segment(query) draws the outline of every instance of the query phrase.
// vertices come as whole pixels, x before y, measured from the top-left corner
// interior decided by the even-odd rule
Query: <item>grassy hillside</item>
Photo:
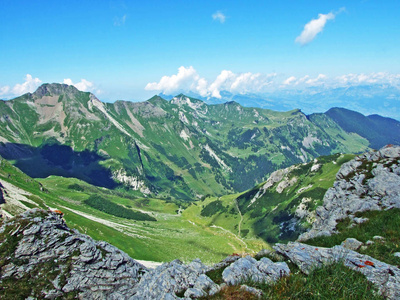
[[[319,157],[311,162],[297,165],[273,173],[269,179],[237,197],[236,201],[243,216],[244,229],[247,226],[254,236],[260,237],[264,240],[270,243],[281,241],[295,240],[301,232],[310,227],[315,218],[315,209],[322,204],[323,197],[327,189],[332,186],[335,179],[335,176],[341,165],[354,157],[353,155],[336,154],[336,155]]]

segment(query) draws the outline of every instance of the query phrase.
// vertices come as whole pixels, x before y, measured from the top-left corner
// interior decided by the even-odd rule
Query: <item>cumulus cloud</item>
[[[25,82],[21,83],[22,84],[17,84],[12,88],[11,93],[15,95],[19,95],[24,94],[30,92],[34,92],[37,88],[42,82],[39,78],[33,78],[32,75],[28,74],[27,74],[25,78]]]
[[[305,25],[303,30],[299,36],[295,39],[295,42],[300,44],[303,45],[310,43],[317,35],[317,34],[321,32],[325,26],[328,20],[332,20],[335,18],[335,14],[331,12],[327,14],[319,14],[317,19],[314,19],[309,22]]]
[[[272,92],[281,89],[297,89],[299,90],[311,88],[327,89],[331,88],[361,85],[386,84],[400,88],[400,74],[396,74],[381,72],[366,74],[354,74],[352,73],[334,77],[331,77],[324,74],[312,75],[305,75],[300,77],[279,75],[275,73],[268,74],[245,72],[247,73],[235,73],[229,70],[222,70],[214,80],[207,80],[199,75],[197,71],[192,66],[188,67],[181,66],[178,70],[178,73],[170,76],[163,76],[159,82],[153,82],[146,85],[145,89],[151,91],[156,91],[171,95],[190,92],[198,94],[203,97],[209,97],[222,98],[221,92],[226,91],[235,94],[242,94]]]
[[[219,11],[215,12],[212,16],[213,20],[219,21],[220,23],[224,23],[226,19],[226,16],[222,13]]]
[[[0,96],[2,96],[8,94],[10,90],[10,87],[8,86],[2,86],[4,87],[0,87]]]
[[[323,84],[325,79],[327,78],[327,76],[323,74],[319,74],[316,78],[311,78],[306,81],[306,84],[311,85],[318,85]]]
[[[178,74],[170,76],[163,76],[159,82],[148,83],[145,88],[147,90],[157,90],[162,92],[168,94],[174,93],[182,91],[191,91],[196,90],[202,93],[203,92],[202,87],[206,85],[205,80],[200,78],[195,69],[191,66],[188,68],[181,66],[178,70]]]
[[[0,96],[12,97],[19,96],[26,93],[30,92],[34,92],[39,86],[42,82],[39,78],[35,78],[31,75],[26,73],[25,80],[23,83],[18,83],[11,87],[7,85],[0,87]]]
[[[296,77],[294,76],[290,76],[290,77],[286,79],[283,83],[285,85],[289,85],[294,82],[296,81]]]
[[[72,83],[74,82],[69,78],[63,80],[63,83],[66,84],[75,86],[78,90],[86,92],[87,91],[92,91],[94,88],[94,84],[91,82],[85,79],[81,79],[81,81],[76,83]]]
[[[170,76],[163,76],[159,82],[148,83],[145,88],[147,90],[160,91],[166,94],[173,94],[181,92],[195,92],[204,97],[212,97],[221,98],[221,91],[228,91],[234,93],[243,93],[260,91],[264,87],[270,85],[272,82],[272,78],[276,76],[275,73],[266,75],[259,73],[251,73],[251,72],[236,74],[229,70],[222,70],[215,80],[209,83],[206,79],[202,78],[192,66],[188,67],[181,66],[178,70],[178,74]]]
[[[208,90],[210,93],[212,97],[221,98],[220,91],[223,90],[229,90],[229,85],[230,87],[235,79],[235,74],[232,72],[228,70],[223,70],[217,77],[213,83],[209,86]]]

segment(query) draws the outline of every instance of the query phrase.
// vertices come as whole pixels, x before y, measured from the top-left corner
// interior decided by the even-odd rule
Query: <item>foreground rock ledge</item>
[[[67,227],[60,214],[37,209],[27,211],[18,217],[5,221],[0,228],[2,238],[0,246],[1,254],[4,254],[5,247],[15,246],[15,249],[6,249],[10,256],[1,258],[5,261],[1,267],[0,287],[5,280],[12,278],[23,280],[37,277],[38,281],[45,282],[45,289],[41,291],[39,286],[35,287],[30,296],[43,298],[54,298],[63,296],[69,293],[78,296],[82,299],[115,299],[128,298],[134,295],[133,289],[147,270],[144,266],[134,260],[121,250],[105,242],[96,242],[91,238]],[[13,244],[9,241],[19,241]]]
[[[257,260],[250,256],[242,257],[234,255],[211,267],[204,266],[199,259],[186,265],[177,260],[164,264],[153,270],[149,270],[115,247],[105,242],[97,242],[89,237],[67,227],[60,213],[34,209],[12,219],[5,220],[0,228],[0,289],[1,295],[7,295],[7,290],[28,282],[32,286],[23,297],[32,299],[37,298],[53,299],[58,297],[65,298],[70,297],[82,299],[178,299],[182,298],[191,299],[210,296],[218,292],[225,285],[239,285],[248,280],[273,284],[282,277],[290,275],[290,269],[285,262],[273,262],[265,256],[269,252],[265,250],[256,255],[263,258]],[[275,251],[297,265],[304,274],[309,274],[313,269],[341,261],[348,267],[365,275],[367,279],[377,286],[380,294],[392,299],[400,299],[400,269],[361,254],[347,248],[355,246],[355,240],[339,246],[328,248],[319,248],[299,243],[278,244],[274,246]],[[224,283],[218,285],[207,276],[207,271],[223,269],[222,276]],[[243,285],[241,289],[259,296],[262,291]]]
[[[376,285],[380,294],[391,299],[400,299],[400,270],[397,266],[390,265],[375,259],[367,255],[363,255],[355,251],[346,248],[341,245],[330,248],[317,247],[295,242],[291,242],[287,244],[276,244],[273,248],[280,254],[284,256],[297,265],[302,272],[309,274],[313,269],[340,262],[351,269],[362,273],[368,280]]]

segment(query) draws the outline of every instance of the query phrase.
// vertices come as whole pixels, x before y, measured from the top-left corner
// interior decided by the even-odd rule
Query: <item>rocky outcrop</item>
[[[229,266],[223,271],[222,275],[223,279],[227,284],[234,285],[240,284],[242,282],[250,280],[254,282],[265,283],[272,283],[276,281],[282,277],[289,275],[290,271],[288,266],[285,262],[281,262],[273,263],[269,258],[265,257],[258,261],[250,256],[245,256],[247,257],[241,258]]]
[[[335,246],[331,248],[325,248],[312,246],[296,242],[292,242],[287,244],[276,244],[273,248],[280,254],[286,257],[296,264],[302,272],[309,274],[313,269],[336,263],[342,263],[351,269],[361,273],[371,282],[377,286],[380,295],[384,296],[390,299],[400,299],[400,268],[377,260],[367,255],[362,255],[355,251],[346,248],[342,246]]]
[[[144,181],[139,178],[141,177],[137,176],[129,176],[125,170],[124,169],[121,169],[113,171],[112,178],[116,181],[128,186],[133,190],[142,192],[144,195],[148,195],[151,193],[150,189],[146,186]]]
[[[355,213],[364,211],[388,209],[394,207],[400,208],[400,146],[388,146],[378,151],[371,152],[358,156],[354,159],[342,165],[336,176],[336,180],[333,187],[327,190],[323,200],[323,205],[317,208],[316,213],[316,219],[312,226],[311,230],[301,235],[298,240],[303,241],[319,236],[337,233],[336,225],[339,220],[349,217],[353,222],[358,223],[365,221],[355,217]]]
[[[176,260],[162,265],[144,275],[139,283],[135,288],[135,295],[132,299],[146,299],[150,300],[155,299],[177,299],[179,294],[189,298],[196,298],[209,295],[212,295],[219,291],[219,286],[212,281],[209,277],[205,275],[207,267],[202,264],[200,260],[195,260],[191,263],[185,266],[180,260]]]
[[[2,184],[1,183],[0,181],[0,204],[4,204],[5,202],[5,200],[3,194],[3,190],[4,188]]]
[[[130,297],[134,295],[133,289],[147,269],[143,266],[115,247],[105,242],[96,242],[91,238],[67,227],[61,216],[60,212],[49,212],[38,209],[28,211],[17,217],[4,222],[0,228],[0,252],[2,259],[1,265],[0,287],[12,279],[29,281],[33,287],[31,294],[25,296],[50,298],[63,297],[72,293],[82,299],[118,299]]]

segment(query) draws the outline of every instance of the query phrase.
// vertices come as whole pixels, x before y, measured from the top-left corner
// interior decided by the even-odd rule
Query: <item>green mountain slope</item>
[[[32,177],[43,178],[52,175],[78,178],[92,184],[109,188],[127,189],[138,195],[156,195],[161,198],[188,201],[200,198],[205,195],[219,195],[244,191],[265,180],[269,173],[296,163],[307,162],[318,156],[341,152],[360,152],[367,149],[368,141],[356,134],[348,133],[330,119],[322,116],[307,117],[299,110],[276,112],[264,109],[243,107],[234,102],[215,105],[208,105],[199,100],[180,95],[168,101],[156,96],[147,101],[138,103],[119,101],[112,103],[102,103],[92,94],[79,91],[71,86],[56,84],[43,84],[35,93],[27,94],[12,100],[0,102],[0,154]]]
[[[271,243],[282,241],[295,240],[299,234],[308,229],[315,220],[316,208],[322,204],[322,200],[327,189],[332,186],[336,175],[341,165],[354,157],[353,155],[336,154],[329,156],[322,156],[308,163],[294,165],[288,168],[279,170],[271,174],[268,180],[258,185],[252,189],[240,195],[236,198],[238,208],[243,216],[243,225],[248,227],[253,234]]]

